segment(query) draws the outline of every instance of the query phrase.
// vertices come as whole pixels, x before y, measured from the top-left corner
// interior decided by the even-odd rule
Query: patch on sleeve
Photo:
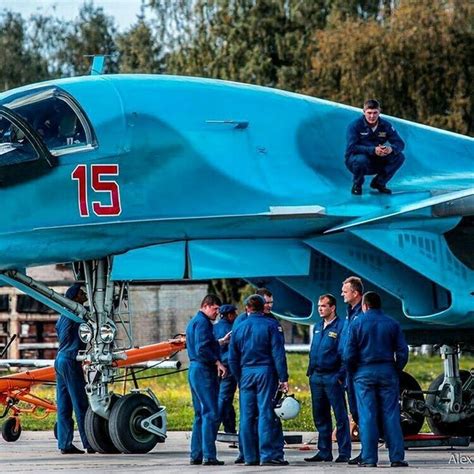
[[[337,338],[338,333],[330,331],[328,334],[328,337],[335,338]]]
[[[283,332],[283,330],[281,326],[278,326],[278,330],[279,332]]]

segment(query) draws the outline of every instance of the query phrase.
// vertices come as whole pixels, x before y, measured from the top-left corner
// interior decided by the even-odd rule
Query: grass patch
[[[168,430],[191,430],[193,418],[193,411],[187,379],[187,372],[181,372],[167,376],[144,380],[139,383],[142,388],[150,387],[159,398],[161,403],[167,407],[168,417]],[[305,374],[308,360],[308,356],[299,354],[288,354],[288,358],[291,390],[302,404],[302,413],[295,419],[284,422],[284,430],[309,431],[314,431],[311,410],[311,400],[308,379]],[[416,378],[424,390],[428,389],[430,382],[443,371],[441,358],[437,356],[430,357],[410,355],[410,360],[406,370]],[[28,414],[22,417],[22,426],[24,430],[52,430],[56,418],[54,414],[44,419],[38,419]],[[51,386],[38,386],[33,389],[34,394],[51,400],[55,399],[55,388]],[[474,357],[463,356],[460,360],[460,368],[469,370],[474,364]],[[167,371],[154,369],[143,372],[138,376],[161,375]],[[123,383],[118,383],[113,386],[116,393],[122,393]],[[238,400],[234,404],[238,413]],[[427,430],[426,423],[423,431]],[[129,384],[128,389],[133,385]]]

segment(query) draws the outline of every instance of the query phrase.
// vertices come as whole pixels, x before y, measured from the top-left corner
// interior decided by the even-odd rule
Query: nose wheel
[[[157,443],[164,440],[166,429],[166,412],[164,407],[159,407],[154,399],[142,393],[131,393],[120,398],[114,405],[111,411],[109,422],[109,432],[114,445],[123,453],[146,453],[153,449]]]
[[[121,452],[114,444],[111,438],[109,430],[109,420],[108,420],[93,412],[91,408],[89,407],[86,414],[84,422],[84,426],[87,438],[92,448],[99,453],[104,454],[113,454]],[[119,398],[119,397],[113,394],[111,404],[114,404]]]

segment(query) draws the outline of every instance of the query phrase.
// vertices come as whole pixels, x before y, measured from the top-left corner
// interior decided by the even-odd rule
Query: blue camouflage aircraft
[[[104,431],[109,432],[115,448],[125,452],[145,452],[165,437],[166,419],[153,408],[136,437],[126,414],[138,402],[133,393],[117,401],[108,388],[116,373],[112,363],[123,353],[115,337],[128,281],[191,280],[237,277],[268,286],[275,294],[277,314],[296,323],[311,324],[318,320],[317,301],[319,294],[338,291],[344,278],[355,273],[382,294],[390,313],[400,321],[410,343],[441,343],[446,357],[445,372],[435,380],[425,401],[418,383],[408,375],[402,385],[406,391],[402,402],[409,432],[418,432],[426,415],[435,432],[446,433],[474,430],[474,382],[468,371],[459,371],[458,347],[474,346],[474,263],[472,247],[474,204],[474,139],[395,118],[390,118],[406,143],[406,162],[393,181],[394,195],[350,195],[351,175],[344,167],[345,131],[348,123],[361,114],[360,110],[332,102],[268,88],[201,78],[143,75],[93,75],[29,85],[0,94],[0,195],[3,216],[0,225],[0,280],[14,286],[72,318],[83,322],[80,336],[92,345],[82,358],[87,361],[88,394],[90,399],[89,432],[101,452],[107,452],[110,443],[100,441]],[[79,279],[86,282],[90,308],[71,302],[24,274],[24,267],[73,261]]]

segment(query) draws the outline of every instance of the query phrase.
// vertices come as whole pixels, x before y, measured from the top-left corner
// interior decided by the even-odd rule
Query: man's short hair
[[[256,294],[258,295],[272,297],[273,295],[271,291],[266,288],[262,287],[262,288],[257,289]]]
[[[337,305],[337,301],[335,297],[331,294],[324,294],[319,297],[319,301],[326,299],[329,301],[329,305],[332,306],[336,307]]]
[[[343,284],[350,284],[352,290],[358,292],[362,295],[364,292],[364,287],[362,281],[359,277],[354,276],[350,276],[345,281],[344,279]]]
[[[368,308],[373,309],[381,309],[382,305],[381,298],[379,294],[375,292],[369,291],[364,294],[362,300],[362,305],[364,305],[365,304]]]
[[[82,288],[80,283],[75,283],[70,287],[69,287],[65,294],[65,297],[69,299],[73,300],[77,297],[79,293]]]
[[[376,109],[380,110],[381,109],[379,101],[375,99],[367,99],[364,103],[363,108],[366,109]]]
[[[213,294],[207,294],[203,299],[201,303],[201,309],[205,306],[210,306],[217,305],[221,307],[222,303],[220,299],[217,295]]]
[[[245,299],[245,303],[246,307],[251,311],[256,312],[262,312],[264,308],[265,302],[264,298],[260,295],[256,294],[254,294]]]

